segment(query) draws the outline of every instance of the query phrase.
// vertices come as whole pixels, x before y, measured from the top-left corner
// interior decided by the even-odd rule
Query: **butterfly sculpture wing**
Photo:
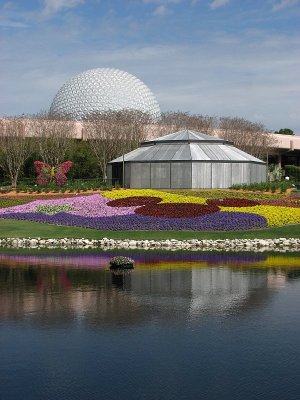
[[[69,161],[65,161],[67,162],[64,162],[55,166],[54,169],[54,179],[57,186],[63,186],[67,179],[66,175],[64,174],[68,173],[73,164],[73,162]]]
[[[36,171],[38,174],[37,179],[37,183],[44,186],[48,184],[51,178],[51,167],[50,165],[43,162],[37,161],[35,161],[34,164]]]

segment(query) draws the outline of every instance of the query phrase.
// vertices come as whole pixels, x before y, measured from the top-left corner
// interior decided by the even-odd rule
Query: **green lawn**
[[[147,239],[159,240],[168,239],[176,239],[180,240],[189,239],[197,239],[201,240],[206,239],[235,239],[239,238],[252,239],[256,238],[260,239],[285,237],[286,238],[300,238],[300,225],[292,225],[281,227],[271,228],[249,231],[229,232],[225,232],[167,231],[107,231],[83,228],[58,226],[28,221],[24,221],[0,219],[0,238],[13,237],[25,238],[29,237],[52,238],[65,238],[63,237],[74,238],[99,239],[106,237],[114,239],[134,239],[138,240]]]

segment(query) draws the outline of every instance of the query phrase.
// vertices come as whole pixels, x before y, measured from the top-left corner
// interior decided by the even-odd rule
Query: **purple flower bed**
[[[227,231],[240,230],[244,230],[267,227],[267,223],[266,219],[260,215],[240,212],[218,212],[199,217],[189,218],[170,218],[150,217],[133,214],[112,216],[96,217],[92,217],[76,215],[72,212],[67,213],[63,212],[52,215],[32,212],[18,213],[9,212],[5,214],[4,218],[29,220],[51,224],[70,226],[76,226],[104,230],[191,230],[195,231],[200,230]],[[110,208],[113,210],[121,210],[118,208]]]

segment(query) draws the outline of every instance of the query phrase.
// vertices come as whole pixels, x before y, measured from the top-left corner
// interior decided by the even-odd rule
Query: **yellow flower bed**
[[[220,207],[221,211],[232,212],[242,212],[256,214],[260,215],[266,218],[267,222],[268,222],[268,226],[279,226],[291,224],[295,224],[300,223],[300,208],[284,207],[273,206],[265,205],[267,206],[261,205],[251,207]]]
[[[280,226],[300,223],[300,208],[264,205],[259,205],[252,207],[220,207],[220,211],[233,212],[240,212],[256,214],[260,215],[266,218],[268,226]],[[207,198],[181,194],[172,193],[153,189],[119,189],[121,190],[103,191],[102,194],[109,199],[116,199],[139,196],[150,196],[162,198],[162,203],[189,203],[206,204]]]
[[[117,199],[129,197],[142,196],[147,196],[158,197],[162,198],[162,203],[189,203],[206,204],[206,198],[196,197],[192,196],[188,196],[177,194],[162,191],[151,189],[119,189],[121,190],[103,191],[102,194],[109,199]]]

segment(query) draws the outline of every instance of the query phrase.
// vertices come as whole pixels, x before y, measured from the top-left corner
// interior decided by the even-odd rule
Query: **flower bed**
[[[280,207],[289,207],[300,208],[300,201],[299,199],[291,198],[285,198],[287,199],[282,199],[264,200],[260,200],[260,204],[263,205],[270,205]]]
[[[110,199],[118,199],[132,197],[157,197],[161,198],[163,203],[189,203],[206,204],[206,198],[196,197],[190,195],[188,196],[180,194],[176,194],[168,192],[151,189],[119,189],[121,190],[107,191],[103,191],[102,194],[106,197]]]
[[[252,200],[244,198],[221,198],[217,199],[208,199],[207,202],[208,205],[222,206],[225,207],[249,207],[258,205],[261,204],[257,201]]]
[[[155,204],[159,203],[162,199],[160,197],[156,197],[148,196],[150,197],[144,196],[135,196],[133,197],[129,197],[116,199],[108,202],[107,205],[111,207],[125,207],[140,206],[148,204]]]
[[[7,213],[4,218],[12,219],[30,220],[50,224],[84,227],[88,228],[104,230],[171,230],[178,230],[195,231],[202,230],[225,231],[244,230],[262,228],[267,226],[265,218],[259,215],[239,212],[219,212],[198,217],[188,218],[155,218],[135,214],[129,215],[119,215],[116,217],[91,217],[75,215],[70,212],[59,213],[52,215],[32,212],[30,213]]]
[[[134,267],[134,260],[128,257],[122,256],[116,256],[112,258],[109,263],[110,265],[110,269],[117,270],[129,269],[133,269]]]
[[[5,208],[0,209],[0,217],[13,213],[17,215],[22,214],[26,215],[26,213],[44,212],[48,207],[59,207],[67,205],[73,208],[68,213],[68,214],[91,217],[115,216],[133,214],[135,207],[120,207],[116,208],[107,206],[108,199],[98,194],[94,194],[96,195],[86,196],[68,197],[59,199],[43,200],[38,200],[18,206]]]
[[[118,190],[110,192],[105,192],[106,197],[99,194],[95,194],[87,196],[76,196],[44,200],[40,199],[23,204],[0,208],[0,218],[21,219],[60,225],[85,227],[106,230],[198,230],[228,231],[254,229],[269,226],[279,226],[300,223],[300,206],[293,207],[290,199],[287,208],[282,198],[279,205],[262,204],[263,200],[259,202],[242,198],[210,199],[164,192],[160,190],[148,190]]]
[[[135,213],[138,214],[147,216],[169,218],[191,218],[208,214],[214,213],[219,211],[219,207],[212,205],[204,205],[189,203],[190,204],[178,203],[165,203],[161,204],[149,204],[145,206],[135,209]]]
[[[199,190],[192,190],[192,196],[195,197],[214,199],[225,198],[245,198],[257,201],[264,200],[273,200],[278,199],[284,200],[287,198],[285,194],[279,193],[274,193],[243,191],[237,190],[215,189],[203,189]],[[176,195],[191,196],[191,190],[176,190]],[[168,190],[169,193],[175,193],[174,191]]]
[[[247,213],[251,213],[255,214],[260,215],[266,218],[268,226],[281,226],[291,224],[295,224],[300,223],[300,208],[284,207],[269,206],[259,205],[261,206],[248,207],[244,207],[242,210]],[[221,211],[238,212],[242,209],[235,207],[220,207]]]

